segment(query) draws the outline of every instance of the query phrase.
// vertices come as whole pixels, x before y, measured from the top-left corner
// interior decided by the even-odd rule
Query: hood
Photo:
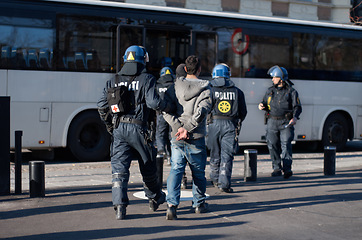
[[[139,75],[145,68],[146,67],[142,64],[135,62],[126,62],[122,68],[119,73],[121,75],[130,76]]]
[[[168,74],[168,75],[161,76],[157,81],[158,84],[167,85],[165,84],[170,84],[174,83],[174,79],[172,75]]]
[[[216,78],[210,81],[210,84],[214,87],[233,87],[235,84],[230,80],[222,77],[220,78]]]
[[[193,98],[199,95],[203,91],[208,88],[209,88],[209,81],[205,80],[197,79],[199,80],[188,80],[184,78],[177,78],[175,84],[175,89],[177,89],[178,95],[178,97],[180,97],[184,98],[184,100],[188,101]]]

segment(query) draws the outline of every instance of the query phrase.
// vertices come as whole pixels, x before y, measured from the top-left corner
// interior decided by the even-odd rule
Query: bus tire
[[[339,151],[343,150],[346,144],[348,137],[348,130],[347,119],[340,113],[334,113],[329,116],[328,117],[324,125],[322,139],[322,143],[323,147],[326,146],[335,146],[337,151]]]
[[[109,158],[110,146],[111,137],[107,131],[104,124],[101,120],[97,111],[87,111],[82,113],[73,120],[71,124],[68,132],[67,145],[70,150],[75,157],[80,161],[100,161],[105,160]]]

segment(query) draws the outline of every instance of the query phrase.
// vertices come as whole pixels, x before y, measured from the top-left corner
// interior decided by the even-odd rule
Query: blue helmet
[[[145,65],[149,60],[148,54],[145,48],[141,46],[138,46],[135,45],[128,47],[127,50],[126,50],[123,58],[125,63],[128,62],[137,62],[142,64]]]
[[[281,78],[281,80],[285,81],[287,84],[292,85],[294,84],[289,80],[288,72],[284,67],[280,67],[277,65],[275,65],[268,70],[267,74],[271,76],[272,77],[277,77]]]
[[[283,67],[278,67],[280,66],[276,65],[274,66],[269,69],[267,74],[271,76],[272,77],[278,77],[285,81],[286,80],[288,79],[288,74],[287,70]]]
[[[173,63],[172,58],[168,57],[163,57],[161,60],[161,65],[164,67],[168,67],[173,65]]]
[[[223,63],[222,63],[215,66],[212,71],[212,76],[213,80],[215,78],[223,77],[229,79],[231,75],[229,66]]]
[[[168,67],[163,67],[160,72],[160,76],[169,75],[173,75],[172,69]]]

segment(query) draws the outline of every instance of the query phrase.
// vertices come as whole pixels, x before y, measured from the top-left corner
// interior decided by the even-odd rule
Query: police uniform
[[[214,185],[226,192],[233,192],[230,187],[234,154],[234,145],[237,144],[238,126],[246,118],[247,111],[244,94],[241,90],[236,87],[232,81],[222,77],[223,78],[217,78],[211,81],[212,88],[213,108],[209,117],[207,145],[210,150],[210,178]]]
[[[162,114],[158,112],[157,116],[156,135],[156,140],[157,148],[158,152],[161,152],[165,154],[169,158],[171,154],[170,143],[170,132],[169,134],[170,128],[168,124],[164,119]],[[172,70],[168,67],[166,67],[161,70],[161,76],[157,81],[157,85],[156,83],[158,93],[161,98],[164,99],[165,92],[166,92],[168,88],[174,84],[174,77],[172,73]]]
[[[281,171],[290,173],[289,175],[285,175],[285,179],[292,175],[291,169],[292,167],[292,141],[294,138],[294,126],[289,124],[290,120],[294,117],[298,120],[302,110],[301,104],[298,96],[298,92],[292,87],[292,84],[286,77],[285,84],[281,87],[274,85],[267,90],[262,102],[267,112],[267,129],[266,138],[270,155],[271,157],[273,170],[272,176],[281,175]],[[281,69],[287,74],[285,69],[277,67]]]
[[[153,108],[154,110],[166,111],[167,103],[161,100],[156,91],[156,78],[146,72],[145,65],[138,62],[130,61],[126,60],[124,66],[118,74],[119,85],[126,85],[132,96],[130,100],[134,107],[128,112],[121,116],[113,115],[113,140],[111,148],[112,184],[112,202],[115,207],[121,207],[123,212],[122,216],[117,215],[117,219],[123,219],[125,216],[125,209],[129,203],[129,199],[127,195],[128,183],[130,175],[129,169],[132,160],[137,159],[139,164],[140,171],[143,177],[145,194],[150,200],[150,208],[155,211],[159,205],[165,201],[165,196],[161,189],[156,172],[156,151],[153,145],[152,141],[149,137],[147,123]],[[116,84],[115,78],[108,81],[101,97],[98,103],[98,109],[103,120],[109,125],[109,119],[106,115],[109,108],[107,100],[108,89]]]

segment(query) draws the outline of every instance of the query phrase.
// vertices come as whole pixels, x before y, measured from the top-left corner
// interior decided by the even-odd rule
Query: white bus
[[[271,82],[266,73],[270,67],[277,64],[286,68],[299,93],[303,108],[301,118],[296,127],[296,142],[320,142],[325,145],[335,145],[342,150],[348,139],[362,138],[362,28],[358,26],[296,20],[281,18],[255,16],[232,13],[191,10],[180,8],[150,6],[107,1],[85,0],[50,0],[46,1],[2,0],[0,4],[0,96],[11,96],[11,147],[14,147],[14,130],[23,130],[23,148],[34,151],[68,147],[80,161],[93,161],[107,159],[110,138],[99,118],[96,107],[96,103],[107,80],[120,68],[123,53],[128,46],[136,44],[145,46],[150,56],[148,68],[157,78],[164,57],[172,58],[174,68],[190,54],[196,54],[202,61],[202,78],[210,78],[212,69],[216,63],[227,63],[232,69],[232,79],[245,94],[248,107],[248,115],[242,126],[239,142],[265,141],[265,129],[262,111],[257,110],[257,106]]]

